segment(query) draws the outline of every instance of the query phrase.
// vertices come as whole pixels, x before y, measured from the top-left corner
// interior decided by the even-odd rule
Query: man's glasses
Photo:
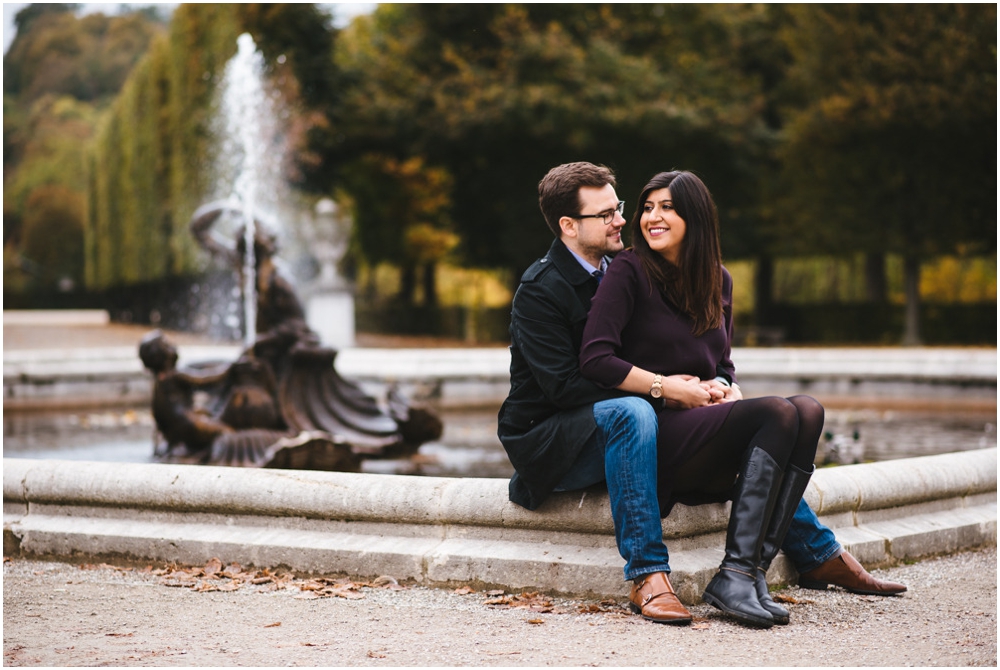
[[[605,211],[597,214],[585,215],[579,215],[572,217],[577,219],[594,218],[602,219],[605,226],[611,224],[615,217],[615,214],[623,214],[625,201],[619,201],[615,209]]]

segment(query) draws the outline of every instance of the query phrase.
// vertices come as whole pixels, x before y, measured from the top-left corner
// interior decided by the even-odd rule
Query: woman
[[[732,278],[721,263],[717,213],[709,191],[698,177],[688,172],[667,172],[656,175],[644,188],[632,221],[632,247],[620,253],[609,267],[593,301],[583,337],[580,360],[583,375],[604,386],[646,396],[657,409],[659,425],[658,469],[661,516],[666,516],[676,501],[692,504],[733,499],[723,562],[702,598],[746,625],[762,627],[788,623],[789,613],[770,598],[764,574],[778,550],[814,468],[813,460],[823,425],[823,406],[809,397],[743,399],[730,358],[732,334]]]

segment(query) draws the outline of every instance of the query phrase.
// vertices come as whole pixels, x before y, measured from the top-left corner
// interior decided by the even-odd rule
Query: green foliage
[[[274,63],[280,60],[289,64],[298,82],[303,100],[310,107],[333,103],[338,93],[336,71],[333,61],[333,47],[336,33],[330,24],[330,16],[312,4],[278,3],[274,4],[250,4],[242,7],[241,18],[244,29],[252,34],[259,49],[269,63]]]
[[[536,182],[554,164],[578,159],[609,164],[619,176],[619,196],[630,202],[652,173],[680,167],[698,172],[716,195],[726,259],[776,259],[777,299],[866,300],[875,294],[861,284],[871,258],[890,253],[886,274],[890,298],[902,296],[901,257],[924,259],[924,295],[984,299],[972,284],[995,283],[995,264],[968,265],[967,259],[996,257],[996,5],[385,4],[338,32],[315,4],[181,5],[165,33],[148,15],[74,17],[71,6],[32,5],[18,15],[19,34],[4,61],[4,257],[16,265],[28,232],[47,229],[28,217],[27,202],[57,186],[88,196],[74,211],[65,192],[54,198],[53,225],[69,231],[70,210],[82,217],[86,284],[95,289],[196,272],[203,260],[185,224],[204,196],[212,149],[209,125],[215,88],[242,32],[251,31],[290,110],[285,129],[294,154],[285,174],[296,187],[315,193],[342,193],[356,216],[351,261],[358,266],[394,263],[411,285],[422,267],[428,293],[441,263],[498,268],[513,278],[543,250],[551,237],[537,209]],[[794,255],[830,257],[825,263],[780,261]],[[954,254],[956,264],[926,260]]]
[[[333,34],[324,15],[313,5],[257,5],[201,4],[180,6],[174,13],[168,35],[154,42],[144,60],[135,67],[100,130],[92,153],[87,232],[87,286],[99,288],[193,274],[205,261],[186,225],[193,211],[210,194],[213,141],[210,132],[216,90],[241,32],[250,31],[270,64],[271,72],[291,111],[286,123],[299,166],[288,175],[294,180],[306,181],[304,165],[316,164],[308,145],[308,134],[328,126],[324,117],[308,105],[331,98]]]
[[[139,13],[113,17],[93,13],[79,19],[67,10],[45,12],[33,17],[24,27],[19,25],[18,34],[4,58],[4,92],[22,97],[27,103],[47,94],[68,95],[80,100],[93,101],[116,93],[121,87],[130,70],[148,47],[150,41],[160,30],[157,25]],[[32,5],[17,16],[37,6]]]
[[[89,165],[91,169],[87,229],[87,282],[91,289],[138,283],[167,276],[192,274],[202,263],[186,223],[205,195],[205,170],[209,157],[208,122],[215,82],[234,50],[240,27],[233,5],[184,5],[175,11],[169,35],[156,41],[143,61],[134,69],[100,129]]]
[[[33,273],[40,284],[51,284],[67,278],[77,285],[82,278],[83,263],[82,242],[83,199],[79,193],[60,185],[43,185],[33,190],[27,200],[23,225],[23,238],[20,246],[22,261],[30,262]]]
[[[781,150],[785,165],[782,229],[788,251],[822,248],[843,254],[858,250],[897,253],[917,259],[964,250],[979,254],[996,250],[996,5],[870,5],[797,5],[789,7],[794,23],[785,36],[794,60],[790,75],[799,96],[786,111],[788,140]]]
[[[62,183],[77,190],[82,190],[83,182],[79,166],[81,147],[92,134],[96,115],[92,107],[71,97],[44,96],[27,109],[20,107],[4,122],[11,121],[7,138],[7,149],[14,155],[5,177],[5,201],[13,203],[18,211],[23,211],[24,201],[31,189],[43,183]]]
[[[4,231],[5,255],[20,279],[5,273],[13,282],[8,287],[45,289],[67,277],[77,287],[83,278],[84,236],[83,225],[87,210],[83,195],[87,187],[84,153],[94,134],[106,99],[118,90],[128,72],[160,28],[138,14],[112,17],[97,14],[78,19],[72,13],[73,5],[32,5],[18,14],[18,35],[4,59]]]
[[[17,30],[18,34],[23,34],[28,32],[32,28],[32,24],[40,17],[52,14],[67,13],[74,12],[80,5],[73,3],[33,3],[17,12],[14,18],[14,23]]]
[[[344,93],[341,156],[376,151],[405,159],[416,156],[450,173],[453,179],[451,216],[461,237],[461,251],[467,264],[522,268],[546,246],[549,235],[537,212],[536,183],[554,163],[585,159],[617,167],[623,196],[636,192],[652,173],[677,166],[698,170],[722,194],[732,189],[741,170],[734,160],[734,148],[752,141],[761,132],[754,112],[755,84],[730,77],[730,49],[739,31],[717,8],[696,6],[383,5],[371,16],[356,20],[338,41],[338,64],[350,86]],[[369,200],[355,196],[359,216],[385,228],[393,222],[363,213]],[[692,23],[706,28],[703,33],[687,30]]]

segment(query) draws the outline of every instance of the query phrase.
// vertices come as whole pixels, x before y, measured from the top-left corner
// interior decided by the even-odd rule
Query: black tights
[[[739,401],[734,404],[724,424],[696,455],[678,469],[675,488],[678,492],[688,488],[715,493],[725,491],[730,487],[746,453],[754,447],[759,447],[768,453],[783,471],[789,464],[801,470],[811,471],[818,443],[824,424],[824,410],[821,404],[810,396],[795,396],[790,398],[770,397],[756,398]]]

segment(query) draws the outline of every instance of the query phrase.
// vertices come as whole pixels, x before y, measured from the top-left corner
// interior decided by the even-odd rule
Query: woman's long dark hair
[[[673,171],[656,174],[644,188],[638,200],[637,208],[631,220],[631,231],[633,248],[653,287],[658,288],[669,302],[693,320],[692,332],[696,337],[721,325],[723,320],[721,252],[717,210],[709,191],[699,177],[687,171]],[[674,211],[686,222],[686,230],[679,256],[679,263],[675,265],[650,248],[639,226],[644,206],[651,191],[669,188]]]

